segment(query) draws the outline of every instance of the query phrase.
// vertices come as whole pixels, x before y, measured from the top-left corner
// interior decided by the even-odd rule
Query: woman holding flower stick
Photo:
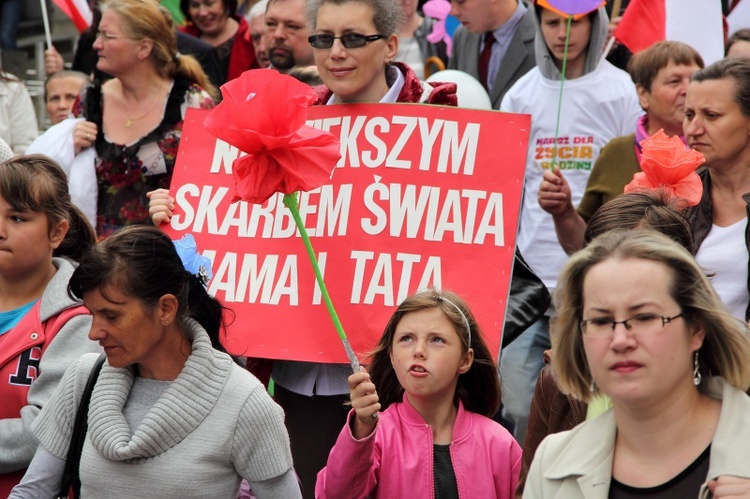
[[[307,3],[308,21],[313,33],[310,37],[315,62],[324,85],[314,88],[318,96],[317,105],[344,103],[369,103],[420,102],[456,106],[457,100],[455,84],[428,84],[420,81],[409,67],[400,63],[393,63],[398,49],[398,32],[402,8],[396,0],[312,0]],[[305,497],[313,497],[317,472],[325,466],[329,451],[346,419],[348,408],[343,405],[349,391],[347,376],[352,373],[349,365],[338,365],[283,361],[274,363],[272,375],[276,385],[275,399],[285,410],[296,469],[302,482]]]
[[[583,247],[583,235],[588,221],[599,207],[623,192],[623,188],[641,168],[642,142],[662,129],[666,135],[683,137],[684,108],[686,95],[691,76],[705,65],[701,57],[691,46],[675,41],[662,41],[636,54],[628,64],[628,71],[636,87],[639,103],[645,114],[639,118],[634,133],[614,138],[603,147],[587,181],[586,187],[578,207],[574,206],[571,200],[571,191],[564,173],[545,172],[539,190],[539,203],[552,217],[559,242],[569,254]]]
[[[500,402],[500,386],[494,361],[471,310],[461,298],[452,292],[433,290],[419,292],[405,299],[394,312],[370,358],[368,372],[353,373],[348,379],[352,409],[323,470],[319,473],[316,488],[316,498],[429,498],[438,497],[511,499],[516,486],[521,460],[521,449],[507,430],[489,418],[496,412]]]

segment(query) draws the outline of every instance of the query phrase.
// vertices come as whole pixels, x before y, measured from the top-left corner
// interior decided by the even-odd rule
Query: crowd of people
[[[725,58],[707,65],[695,47],[676,41],[661,41],[636,54],[606,58],[605,48],[618,14],[603,6],[571,19],[542,0],[451,0],[450,12],[460,23],[450,44],[427,39],[438,20],[425,16],[418,0],[179,0],[183,25],[155,0],[93,0],[94,23],[80,38],[72,62],[50,46],[45,55],[45,101],[50,127],[41,134],[29,96],[20,78],[0,71],[0,374],[0,497],[30,498],[67,496],[98,497],[357,498],[750,497],[750,470],[743,445],[750,440],[750,226],[750,28],[728,36]],[[232,357],[224,348],[233,313],[207,291],[206,273],[185,264],[179,245],[159,229],[171,219],[175,205],[170,188],[187,108],[212,109],[221,99],[220,86],[253,68],[286,73],[314,87],[315,105],[398,103],[457,106],[461,83],[425,81],[433,66],[463,71],[479,82],[494,110],[532,116],[506,332],[513,331],[500,353],[490,351],[468,300],[444,289],[420,290],[399,303],[360,373],[345,365]],[[622,193],[640,169],[647,139],[661,132],[702,155],[700,199],[691,204],[668,187]]]

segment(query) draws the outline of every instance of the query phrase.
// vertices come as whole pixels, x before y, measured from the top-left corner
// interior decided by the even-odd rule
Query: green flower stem
[[[360,368],[358,360],[344,331],[341,323],[336,312],[325,284],[323,278],[316,256],[311,244],[309,236],[305,228],[300,215],[297,202],[297,192],[289,194],[285,194],[283,199],[284,205],[288,207],[291,212],[296,225],[300,232],[310,261],[313,267],[317,282],[329,313],[337,333],[343,344],[354,374],[360,372]]]
[[[555,133],[555,140],[553,146],[553,155],[550,170],[553,170],[557,162],[557,147],[559,132],[559,128],[561,113],[562,98],[565,79],[568,54],[568,49],[573,15],[568,15],[564,53],[562,64],[560,87]]]

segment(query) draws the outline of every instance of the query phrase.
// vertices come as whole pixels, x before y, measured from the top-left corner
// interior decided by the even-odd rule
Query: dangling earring
[[[596,387],[595,382],[593,378],[593,376],[590,384],[589,387],[590,392],[594,392]]]
[[[694,360],[693,381],[696,386],[700,384],[702,377],[702,376],[699,370],[699,363],[698,358],[699,354],[697,350],[694,353]]]

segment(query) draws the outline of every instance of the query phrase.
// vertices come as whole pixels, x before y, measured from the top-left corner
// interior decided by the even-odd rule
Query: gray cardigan
[[[132,368],[114,368],[105,363],[93,393],[89,416],[89,428],[81,459],[82,497],[147,497],[157,490],[160,498],[236,497],[241,477],[254,481],[264,481],[287,473],[292,467],[288,436],[283,423],[283,411],[272,400],[258,380],[233,362],[229,356],[212,349],[207,333],[192,320],[188,332],[193,337],[191,354],[181,372],[150,410],[139,427],[132,434],[122,412],[135,376]],[[68,370],[56,394],[34,424],[33,429],[41,444],[55,456],[64,458],[68,449],[72,422],[80,396],[96,357],[87,354]]]

